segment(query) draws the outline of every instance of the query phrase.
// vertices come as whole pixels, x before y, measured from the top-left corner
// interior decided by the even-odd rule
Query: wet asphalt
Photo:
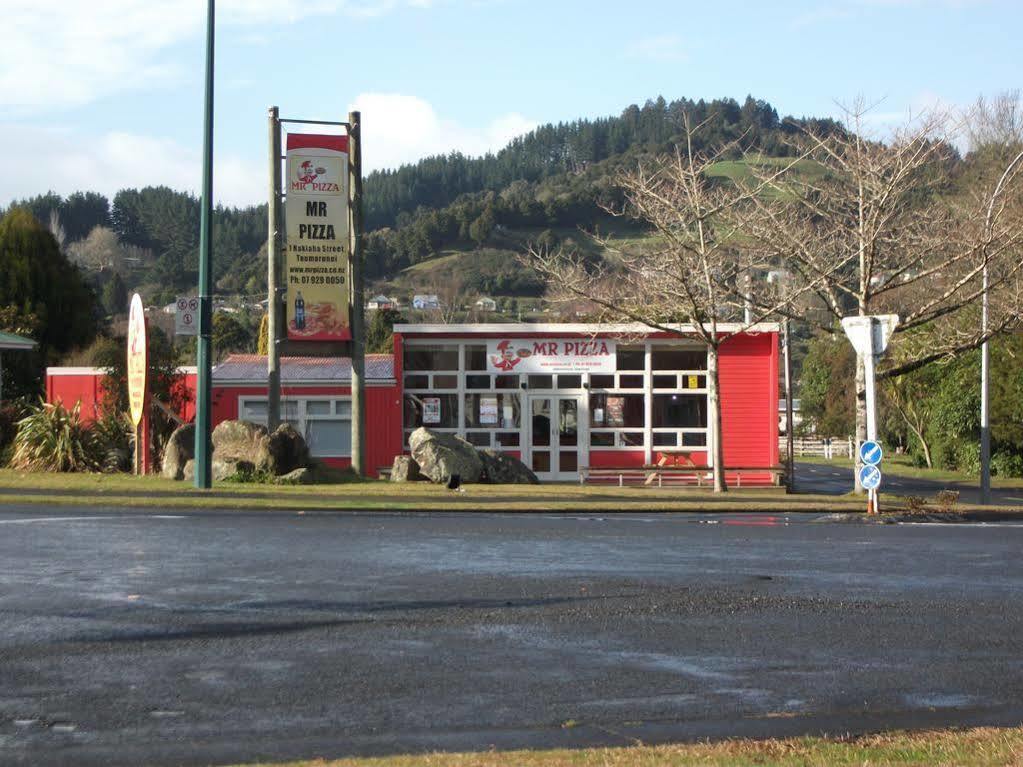
[[[595,745],[727,737],[856,732],[893,727],[1022,723],[1023,710],[1023,525],[866,525],[799,516],[390,514],[82,511],[34,506],[0,511],[0,765],[208,765],[290,758],[444,750]]]

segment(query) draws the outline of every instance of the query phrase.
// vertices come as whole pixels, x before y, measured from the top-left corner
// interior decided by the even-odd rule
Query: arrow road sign
[[[883,451],[881,445],[876,440],[868,440],[860,444],[859,452],[859,456],[862,463],[869,465],[876,465],[881,462],[883,455]]]
[[[866,465],[860,468],[859,475],[860,483],[865,490],[874,490],[878,488],[881,482],[882,476],[880,469],[875,465]]]

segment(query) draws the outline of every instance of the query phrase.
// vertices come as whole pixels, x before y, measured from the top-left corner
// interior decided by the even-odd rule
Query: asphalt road
[[[979,503],[979,490],[977,482],[950,482],[904,476],[886,472],[882,466],[884,473],[881,491],[902,496],[916,495],[930,499],[942,490],[949,489],[960,492],[960,501],[967,503]],[[801,493],[844,494],[850,492],[853,486],[853,469],[824,464],[796,461],[796,490]],[[992,490],[992,503],[1000,505],[1023,505],[1023,488],[994,488]]]
[[[0,511],[0,765],[205,765],[288,758],[433,750],[617,744],[731,736],[761,736],[955,724],[1020,724],[1023,715],[1023,525],[869,525],[757,516],[630,515],[614,516],[446,514],[143,513],[28,508]]]

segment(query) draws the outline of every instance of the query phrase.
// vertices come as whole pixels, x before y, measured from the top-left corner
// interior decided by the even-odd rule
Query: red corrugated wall
[[[391,466],[395,455],[401,454],[402,427],[401,420],[402,415],[400,386],[366,386],[366,416],[367,420],[366,471],[373,476],[377,476],[378,469]],[[238,401],[240,396],[267,396],[267,386],[218,386],[213,389],[212,418],[214,427],[222,421],[238,419]],[[318,396],[351,396],[350,387],[325,386],[282,386],[282,397]],[[350,465],[350,458],[325,458],[323,462],[342,469]]]
[[[88,422],[96,419],[99,414],[99,407],[103,398],[102,385],[103,374],[86,373],[65,375],[53,375],[47,372],[46,385],[46,400],[50,403],[61,402],[69,410],[76,402],[81,401],[80,413],[83,419]]]
[[[719,361],[719,368],[725,465],[736,467],[777,466],[779,461],[778,442],[778,333],[760,333],[736,336],[722,343]]]

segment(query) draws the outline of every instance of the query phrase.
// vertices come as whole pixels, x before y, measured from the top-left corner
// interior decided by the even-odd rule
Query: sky
[[[214,197],[226,205],[249,205],[265,201],[267,184],[267,108],[278,104],[284,117],[343,121],[352,107],[362,110],[365,170],[395,167],[429,155],[456,150],[477,156],[542,123],[619,114],[626,106],[653,98],[761,98],[785,115],[839,116],[840,108],[860,96],[875,104],[871,119],[881,126],[933,105],[964,109],[978,98],[1023,87],[1023,58],[1017,36],[1023,25],[1022,0],[776,0],[768,1],[609,0],[218,0],[216,14]],[[200,188],[206,0],[0,0],[0,203],[52,190],[63,195],[86,189],[113,195],[118,189],[160,184],[195,193]]]

